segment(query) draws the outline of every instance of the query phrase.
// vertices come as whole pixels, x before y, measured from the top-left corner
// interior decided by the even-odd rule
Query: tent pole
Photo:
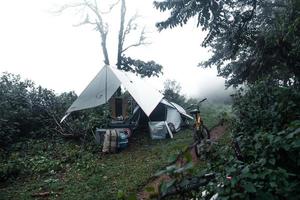
[[[106,69],[105,78],[105,101],[107,104],[107,65],[105,65]]]
[[[108,118],[109,114],[108,115],[109,111],[107,97],[107,78],[108,80],[107,75],[108,65],[105,65],[105,102],[104,107],[106,115],[106,129],[109,123],[109,122]]]

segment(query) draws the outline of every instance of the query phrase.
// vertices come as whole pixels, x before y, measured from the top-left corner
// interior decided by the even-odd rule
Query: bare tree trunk
[[[123,50],[124,34],[125,14],[126,16],[126,5],[125,0],[121,0],[121,10],[120,23],[120,27],[118,40],[118,44],[117,61],[117,65],[118,69],[121,69],[121,58],[122,54],[121,56]]]
[[[100,33],[101,35],[101,41],[102,39],[101,43],[103,55],[104,57],[104,61],[105,65],[109,65],[110,64],[108,54],[106,42],[107,36],[107,34]]]

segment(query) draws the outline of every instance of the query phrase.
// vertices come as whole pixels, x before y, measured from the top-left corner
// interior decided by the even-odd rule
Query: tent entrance
[[[113,119],[127,119],[129,115],[128,110],[128,97],[112,97],[109,101],[111,111],[111,115]]]
[[[166,115],[167,111],[166,107],[162,104],[161,103],[157,105],[157,106],[150,115],[149,117],[150,121],[165,121],[166,119]]]
[[[117,98],[115,100],[115,114],[118,118],[118,116],[123,116],[123,99]]]

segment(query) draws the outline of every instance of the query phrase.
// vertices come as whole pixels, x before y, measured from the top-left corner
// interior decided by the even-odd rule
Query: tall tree
[[[237,85],[243,83],[251,83],[270,74],[275,79],[284,84],[299,84],[300,80],[300,0],[175,0],[166,0],[164,1],[155,1],[154,6],[162,12],[170,11],[170,16],[165,20],[156,24],[159,30],[185,25],[192,18],[197,18],[198,24],[207,34],[201,46],[213,48],[213,56],[208,60],[200,64],[205,67],[216,66],[220,75],[227,78],[227,85]]]
[[[170,101],[174,102],[180,105],[185,105],[185,101],[186,101],[185,97],[182,95],[181,94],[181,88],[180,84],[177,81],[173,80],[169,80],[169,79],[164,82],[164,86],[163,93],[166,98]]]
[[[144,45],[149,44],[146,40],[145,31],[145,27],[140,31],[139,36],[136,42],[127,46],[124,45],[127,37],[131,32],[138,30],[136,20],[138,17],[137,13],[126,21],[126,0],[117,0],[112,4],[108,6],[108,10],[104,11],[103,8],[103,1],[98,2],[97,0],[83,0],[79,3],[69,4],[65,5],[58,10],[57,13],[61,13],[68,9],[78,9],[80,14],[84,16],[81,22],[74,26],[89,25],[93,26],[95,31],[99,32],[101,42],[102,52],[104,59],[104,64],[108,65],[111,64],[109,58],[109,52],[107,46],[107,39],[109,31],[109,24],[104,20],[104,16],[109,15],[114,8],[118,6],[120,7],[120,26],[118,36],[117,60],[116,64],[118,68],[126,71],[130,71],[141,75],[142,77],[147,76],[159,76],[163,67],[154,61],[148,61],[146,62],[139,59],[135,59],[130,57],[125,54],[128,50],[132,48],[137,47]],[[98,6],[101,5],[102,7]]]

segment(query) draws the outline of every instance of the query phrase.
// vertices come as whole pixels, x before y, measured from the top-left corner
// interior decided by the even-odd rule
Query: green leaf
[[[155,188],[151,186],[149,186],[145,188],[145,191],[150,192],[148,193],[152,193],[155,192]]]
[[[295,136],[300,133],[300,128],[297,129],[291,133],[290,133],[285,137],[289,139],[296,137]]]
[[[243,168],[241,172],[244,173],[249,173],[250,171],[249,166],[247,166]]]
[[[266,192],[259,191],[258,193],[257,191],[257,199],[264,200],[273,200],[274,199],[272,195],[270,193]]]
[[[124,199],[125,197],[125,195],[123,191],[122,190],[118,190],[117,194],[117,198],[120,199]]]
[[[194,166],[192,162],[190,162],[188,163],[182,167],[175,170],[174,173],[182,173],[192,168],[194,167],[192,166]]]
[[[186,151],[184,154],[184,158],[188,161],[186,162],[191,162],[192,160],[192,156],[190,151]]]
[[[125,199],[130,200],[137,200],[137,198],[135,194],[131,194]]]
[[[295,148],[299,148],[300,146],[300,140],[299,139],[297,140],[296,141],[292,143],[292,146]]]
[[[177,160],[177,156],[178,155],[175,154],[171,155],[168,159],[168,163],[172,163],[176,161]]]
[[[247,192],[252,193],[256,192],[256,189],[253,184],[249,182],[245,182],[243,185],[244,188]]]

